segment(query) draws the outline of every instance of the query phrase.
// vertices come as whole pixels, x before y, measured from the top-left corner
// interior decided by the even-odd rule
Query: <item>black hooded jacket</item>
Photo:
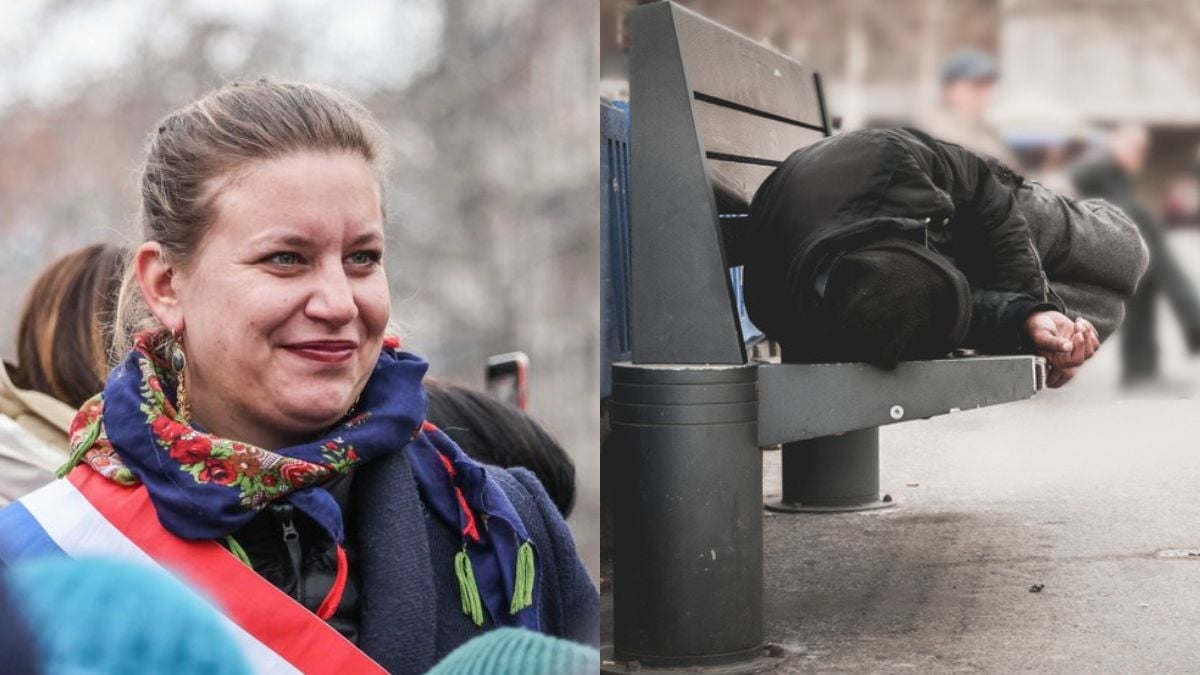
[[[1017,353],[1029,349],[1022,322],[1033,310],[1062,309],[1048,293],[1045,276],[1029,235],[1027,223],[1016,208],[1012,193],[995,178],[983,159],[956,145],[940,142],[916,130],[870,129],[836,135],[794,152],[761,185],[752,203],[749,221],[751,248],[745,268],[745,291],[749,315],[756,325],[794,354],[821,354],[820,342],[827,338],[816,290],[824,262],[842,252],[885,237],[910,238],[947,257],[966,277],[971,287],[971,322],[964,345],[995,353]]]

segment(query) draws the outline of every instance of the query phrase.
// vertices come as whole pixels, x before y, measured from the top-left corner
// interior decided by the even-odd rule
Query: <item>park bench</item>
[[[639,6],[631,11],[628,171],[620,107],[604,107],[602,128],[603,304],[604,367],[611,358],[611,379],[604,382],[613,431],[605,454],[605,496],[614,516],[613,646],[602,668],[605,672],[712,668],[721,672],[755,672],[779,662],[779,652],[765,648],[763,627],[762,448],[783,443],[782,500],[771,507],[783,510],[831,511],[879,507],[879,426],[1029,398],[1041,388],[1045,371],[1039,360],[1028,356],[975,357],[904,363],[891,372],[856,363],[828,364],[750,363],[736,270],[745,251],[744,216],[757,186],[785,156],[832,133],[818,75],[800,64],[670,2]]]

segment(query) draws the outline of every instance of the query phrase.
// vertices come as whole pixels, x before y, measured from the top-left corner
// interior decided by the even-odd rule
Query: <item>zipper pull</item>
[[[293,523],[290,520],[284,523],[282,527],[284,540],[288,545],[290,554],[290,550],[293,545],[299,546],[299,534]]]
[[[301,548],[298,531],[293,523],[293,505],[286,503],[271,505],[273,516],[281,523],[282,537],[287,549],[293,575],[296,585],[296,599],[303,604],[304,592],[304,585],[301,573]]]

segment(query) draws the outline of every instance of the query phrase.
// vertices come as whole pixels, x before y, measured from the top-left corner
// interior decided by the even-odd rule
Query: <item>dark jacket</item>
[[[839,253],[882,237],[903,237],[924,243],[949,259],[966,276],[971,288],[971,319],[965,345],[1003,354],[1027,349],[1022,322],[1033,310],[1062,308],[1051,296],[1025,220],[1015,206],[1013,196],[993,175],[983,159],[958,146],[941,142],[914,130],[874,129],[839,134],[794,152],[762,183],[752,202],[750,218],[752,250],[745,268],[745,292],[751,320],[793,353],[820,352],[822,319],[815,288],[822,263]]]
[[[346,546],[351,572],[342,603],[329,623],[392,673],[424,673],[459,645],[493,627],[485,614],[485,626],[477,628],[462,611],[453,560],[461,545],[460,537],[425,509],[405,453],[398,452],[358,468],[352,475],[336,481],[328,487],[342,505],[347,527]],[[490,476],[504,490],[526,527],[537,553],[540,625],[543,633],[595,646],[599,643],[599,596],[576,551],[571,534],[556,507],[534,475],[527,470],[487,467]],[[287,513],[299,535],[301,570],[298,583],[283,536],[284,515],[269,507],[237,535],[256,571],[314,612],[330,588],[336,568],[332,542],[299,511]]]

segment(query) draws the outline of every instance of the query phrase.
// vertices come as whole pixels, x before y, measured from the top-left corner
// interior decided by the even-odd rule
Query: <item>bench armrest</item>
[[[1030,356],[985,356],[941,360],[904,362],[891,372],[863,363],[828,364],[762,364],[758,366],[759,396],[758,421],[758,445],[764,447],[813,438],[1031,398],[1045,385],[1045,360]]]

